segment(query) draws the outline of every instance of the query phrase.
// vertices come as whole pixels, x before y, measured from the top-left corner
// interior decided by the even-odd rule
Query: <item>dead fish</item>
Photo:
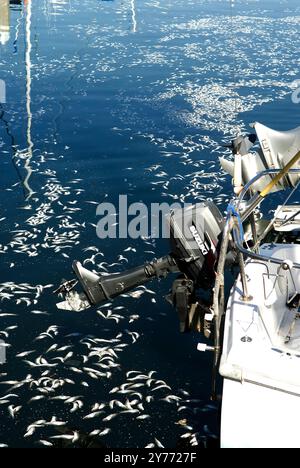
[[[51,442],[44,440],[39,440],[38,443],[44,446],[51,447],[53,447],[53,444]]]

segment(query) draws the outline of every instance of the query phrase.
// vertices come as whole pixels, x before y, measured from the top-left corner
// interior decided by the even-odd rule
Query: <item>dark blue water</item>
[[[119,323],[96,313],[94,309],[82,314],[57,311],[52,291],[63,278],[72,278],[72,259],[86,260],[93,252],[84,250],[93,245],[104,254],[97,262],[120,263],[108,269],[114,271],[138,264],[169,252],[167,241],[154,239],[99,240],[96,234],[96,205],[104,200],[117,204],[119,194],[127,194],[130,202],[192,202],[213,198],[223,210],[230,195],[230,181],[220,171],[217,157],[223,153],[220,143],[257,120],[277,129],[289,129],[300,125],[300,107],[292,102],[293,81],[299,78],[299,32],[300,10],[298,1],[238,1],[233,9],[226,0],[121,0],[28,0],[19,6],[10,5],[10,37],[0,48],[0,79],[6,82],[6,102],[0,106],[0,142],[1,232],[0,236],[1,286],[0,336],[7,344],[7,362],[0,367],[0,398],[14,394],[0,401],[0,443],[15,447],[38,447],[40,439],[55,442],[56,427],[42,423],[33,434],[23,438],[28,426],[38,420],[50,421],[53,416],[85,435],[95,430],[111,429],[98,439],[107,447],[143,447],[157,439],[166,447],[175,447],[186,432],[197,433],[196,438],[201,447],[209,434],[218,435],[217,407],[209,402],[211,357],[199,354],[196,349],[200,336],[179,334],[176,314],[164,299],[171,283],[155,283],[139,298],[120,298],[109,308],[119,316]],[[140,396],[110,393],[111,389],[127,382],[126,372],[132,369],[146,374],[155,370],[153,383],[136,389],[142,393],[144,410],[139,413],[121,413],[120,407],[109,408],[108,402],[115,398],[124,403]],[[109,376],[95,379],[84,368],[96,368],[97,359],[89,354],[87,337],[110,340],[119,336]],[[73,404],[51,398],[61,395],[78,398],[84,405],[70,413]],[[84,419],[96,402],[106,405],[99,418]],[[164,380],[170,388],[153,391],[155,380]],[[3,0],[0,21],[4,23],[9,1]],[[102,421],[111,412],[118,413],[111,421]],[[10,406],[18,407],[14,419],[10,413]],[[182,399],[165,401],[170,393]],[[135,343],[131,332],[137,332],[140,336]],[[33,351],[27,356],[16,357],[24,351]],[[135,419],[140,414],[150,415],[145,419]],[[53,388],[54,382],[60,380],[59,387]],[[121,253],[127,260],[119,261]],[[68,352],[74,353],[63,361]]]

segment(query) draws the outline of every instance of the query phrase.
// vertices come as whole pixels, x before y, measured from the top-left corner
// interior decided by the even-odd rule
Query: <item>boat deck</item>
[[[220,368],[222,375],[238,380],[248,379],[263,384],[281,387],[300,394],[300,376],[298,370],[300,363],[300,320],[298,295],[300,290],[300,271],[292,268],[293,263],[300,263],[300,245],[275,245],[267,244],[261,247],[261,253],[270,257],[282,258],[291,268],[286,270],[280,266],[270,262],[249,261],[246,265],[246,271],[250,300],[244,302],[241,280],[238,280],[233,290],[228,304],[225,327],[223,351]],[[294,307],[289,303],[294,298]]]

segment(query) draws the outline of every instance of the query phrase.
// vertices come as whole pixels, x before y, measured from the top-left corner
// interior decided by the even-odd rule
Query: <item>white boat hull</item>
[[[300,412],[300,316],[298,308],[288,307],[288,300],[300,292],[300,270],[287,270],[269,262],[256,261],[250,260],[246,266],[247,283],[250,296],[247,301],[243,300],[243,289],[239,278],[232,292],[227,306],[222,357],[219,370],[224,379],[223,402],[221,426],[221,447],[252,448],[292,447],[300,449],[300,434],[299,430]],[[281,258],[283,262],[300,263],[300,245],[285,245],[267,244],[260,249],[266,255]]]
[[[299,430],[300,412],[300,396],[287,393],[255,384],[246,382],[242,383],[235,381],[224,379],[223,397],[221,427],[221,448],[296,448],[300,447],[300,434]]]

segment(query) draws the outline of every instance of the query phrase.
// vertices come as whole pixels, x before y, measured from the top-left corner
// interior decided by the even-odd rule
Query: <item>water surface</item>
[[[6,82],[6,102],[0,106],[1,268],[1,286],[0,336],[7,344],[7,363],[0,367],[0,399],[8,394],[16,394],[0,402],[0,443],[15,447],[35,447],[57,434],[56,426],[43,424],[31,435],[24,438],[28,426],[38,420],[50,421],[53,416],[85,434],[98,430],[111,429],[98,440],[108,447],[143,447],[158,440],[166,447],[175,447],[186,432],[196,433],[197,442],[203,446],[208,435],[218,436],[217,409],[209,400],[211,356],[202,355],[195,351],[199,336],[179,334],[176,314],[163,299],[171,283],[155,283],[139,298],[121,298],[110,307],[78,315],[57,311],[52,291],[62,279],[71,277],[72,259],[86,260],[94,254],[86,248],[94,246],[104,254],[86,266],[98,269],[100,262],[119,263],[108,269],[113,272],[168,253],[167,241],[146,239],[130,240],[99,240],[96,235],[96,205],[104,200],[117,203],[119,194],[128,194],[130,202],[194,202],[212,198],[223,211],[230,196],[230,181],[221,173],[217,159],[224,151],[220,144],[248,128],[248,124],[256,120],[276,129],[286,130],[300,125],[300,107],[291,102],[292,84],[299,77],[299,3],[295,0],[276,0],[238,1],[233,9],[226,0],[110,0],[28,0],[19,5],[10,4],[10,38],[0,46],[0,78]],[[101,371],[110,373],[95,380],[84,368],[97,369],[97,357],[89,355],[92,338],[112,340],[114,366]],[[126,373],[132,369],[153,376],[153,382],[136,389],[143,397],[109,392],[115,387],[129,382]],[[137,413],[121,413],[121,407],[109,408],[108,401],[143,400],[144,409]],[[105,404],[104,412],[96,418],[84,419],[96,402]],[[74,404],[52,398],[63,395],[83,401],[83,406],[70,412]],[[171,389],[152,390],[158,380],[164,380]],[[21,407],[13,419],[9,411],[11,405]],[[111,421],[102,420],[113,412],[118,413]],[[111,319],[108,310],[119,316],[118,321]],[[187,429],[177,422],[184,420],[191,429]],[[27,356],[15,357],[26,351],[33,351]],[[136,419],[141,414],[150,415],[145,419]],[[170,394],[181,399],[165,399]]]

